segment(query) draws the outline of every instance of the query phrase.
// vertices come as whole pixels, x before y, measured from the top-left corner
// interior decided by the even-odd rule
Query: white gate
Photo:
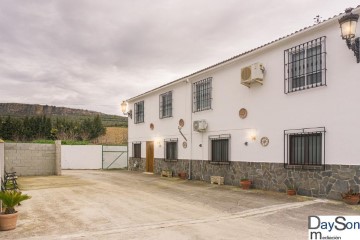
[[[102,168],[105,169],[110,169],[127,168],[128,166],[128,152],[127,146],[113,146],[103,145],[102,148]]]

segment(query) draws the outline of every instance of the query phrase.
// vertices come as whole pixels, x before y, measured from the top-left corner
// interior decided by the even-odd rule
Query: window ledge
[[[209,164],[218,165],[230,165],[230,162],[229,161],[225,162],[219,162],[213,161],[209,161]]]
[[[287,93],[293,93],[302,91],[310,89],[315,88],[326,86],[327,85],[323,83],[319,83],[317,84],[310,84],[302,87],[291,89],[289,89]]]
[[[299,169],[314,170],[318,170],[325,169],[325,165],[295,165],[285,164],[284,168],[285,167],[287,169]]]
[[[212,108],[211,108],[206,108],[208,109],[196,110],[192,112],[195,113],[206,111],[213,110]]]
[[[164,159],[165,162],[178,162],[178,160],[176,159]]]
[[[173,118],[172,114],[171,116],[167,116],[159,117],[159,119],[164,119]]]

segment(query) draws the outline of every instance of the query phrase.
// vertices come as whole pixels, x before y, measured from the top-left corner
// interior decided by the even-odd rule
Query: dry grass
[[[27,190],[42,189],[57,188],[64,187],[83,186],[93,184],[90,182],[88,182],[82,179],[72,176],[23,176],[18,179],[19,188],[22,190],[29,191]]]
[[[113,127],[107,127],[106,130],[106,134],[94,140],[93,143],[100,144],[114,144],[116,145],[123,144],[127,143],[128,137],[128,130],[127,128]]]

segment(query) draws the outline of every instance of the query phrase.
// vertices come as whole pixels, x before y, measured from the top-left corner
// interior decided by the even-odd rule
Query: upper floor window
[[[210,77],[193,83],[193,112],[196,112],[211,109],[211,105],[212,95],[211,90],[212,92],[212,77]]]
[[[165,160],[177,160],[178,158],[178,140],[177,138],[175,139],[165,139]]]
[[[210,148],[210,161],[211,163],[224,164],[228,164],[230,160],[230,135],[218,135],[214,136],[210,136],[209,138]]]
[[[159,98],[159,110],[160,118],[163,118],[172,117],[172,93],[171,91],[160,95]]]
[[[144,122],[144,101],[141,101],[136,103],[135,102],[134,107],[135,111],[134,118],[135,123],[140,123]]]
[[[324,166],[325,162],[325,145],[324,147],[325,139],[325,130],[324,126],[319,128],[309,128],[290,130],[285,130],[285,167],[294,166]]]
[[[133,158],[141,158],[141,142],[134,142],[133,145]]]
[[[287,93],[316,87],[326,85],[326,45],[325,43],[326,37],[321,37],[310,41],[291,48],[284,51],[284,63],[285,85],[284,89],[285,93]]]

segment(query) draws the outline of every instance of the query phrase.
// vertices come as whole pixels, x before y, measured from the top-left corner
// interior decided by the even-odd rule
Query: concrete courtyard
[[[19,179],[20,185],[24,193],[31,195],[32,199],[25,201],[22,205],[17,207],[20,215],[18,222],[17,229],[5,232],[0,232],[0,239],[252,239],[307,239],[307,216],[312,215],[360,215],[360,206],[350,206],[340,202],[309,198],[297,196],[293,197],[288,196],[284,193],[279,193],[254,190],[245,191],[238,187],[213,185],[198,181],[189,181],[176,178],[162,178],[155,175],[124,171],[86,171],[70,170],[63,172],[63,176],[35,177],[23,177]]]

